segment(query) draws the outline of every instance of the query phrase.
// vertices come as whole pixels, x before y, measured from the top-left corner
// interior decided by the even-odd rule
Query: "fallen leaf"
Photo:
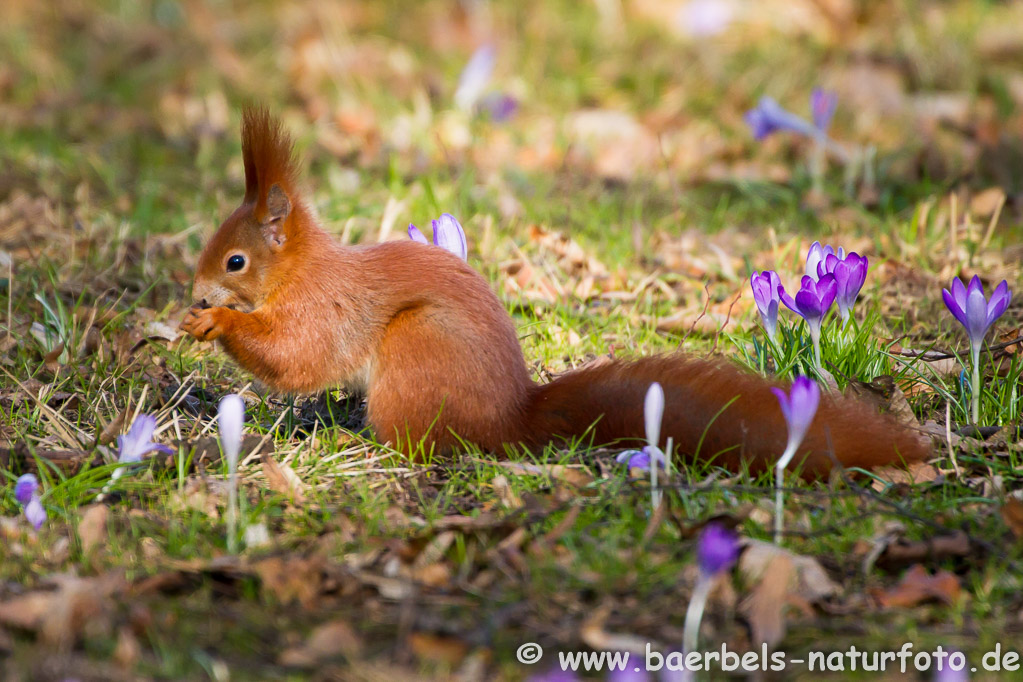
[[[132,669],[142,654],[141,646],[131,629],[127,627],[121,627],[118,631],[118,637],[116,645],[112,655],[114,661],[123,669],[128,670]]]
[[[88,555],[94,548],[106,545],[107,535],[107,529],[108,507],[103,504],[93,504],[86,508],[78,524],[77,529],[82,546],[82,553]]]
[[[940,473],[934,466],[925,462],[912,462],[905,466],[888,466],[878,467],[873,470],[876,477],[871,484],[875,490],[882,491],[892,484],[915,484],[931,482],[937,479]]]
[[[264,453],[261,457],[263,472],[272,490],[290,498],[295,505],[302,505],[305,501],[305,492],[308,488],[295,471],[286,463],[277,462],[269,453]]]
[[[468,652],[468,645],[464,642],[455,638],[420,632],[414,632],[409,637],[409,647],[417,658],[437,662],[451,666],[457,665],[464,659]]]
[[[928,574],[927,570],[920,564],[914,564],[904,575],[897,585],[885,591],[876,590],[874,596],[883,608],[912,607],[927,601],[934,600],[949,604],[955,603],[960,598],[961,590],[959,578],[946,570],[940,570],[933,575]]]
[[[513,510],[518,509],[524,506],[523,501],[511,487],[507,478],[503,475],[497,475],[492,480],[492,484],[494,491],[507,509]]]
[[[320,593],[322,584],[324,561],[319,555],[307,558],[303,557],[272,557],[260,560],[252,565],[253,571],[259,576],[264,590],[268,591],[282,604],[297,602],[306,608],[312,607]]]
[[[81,578],[68,574],[53,575],[48,581],[56,589],[40,589],[0,603],[0,624],[37,632],[44,642],[59,649],[67,649],[80,637],[83,626],[87,624],[92,628],[109,629],[109,611],[111,604],[111,596],[123,592],[127,585],[122,574],[109,573],[91,578]]]
[[[1023,540],[1023,502],[1015,498],[1010,498],[1001,508],[1000,512],[1002,517],[1013,533],[1018,540]]]
[[[361,654],[364,645],[361,638],[347,622],[342,620],[334,620],[315,627],[303,644],[284,650],[277,660],[283,666],[310,668],[329,660],[342,656],[348,659],[356,658]]]
[[[919,540],[909,540],[902,536],[904,529],[899,525],[876,542],[872,554],[876,554],[876,563],[887,570],[918,563],[936,563],[951,558],[961,558],[971,556],[974,551],[968,535],[963,531],[957,531],[947,534],[930,537]]]
[[[753,641],[758,644],[765,644],[771,649],[783,640],[786,631],[784,613],[789,592],[789,587],[793,580],[795,569],[792,559],[784,554],[780,553],[771,557],[763,571],[760,580],[740,605],[740,611],[744,613],[752,629]]]
[[[826,572],[814,558],[796,554],[773,544],[757,540],[745,539],[742,543],[744,547],[739,563],[739,569],[747,583],[753,584],[759,581],[776,555],[784,555],[790,559],[794,567],[796,580],[793,591],[812,603],[839,593],[839,586],[829,578]]]
[[[995,186],[982,191],[974,195],[970,200],[970,211],[976,216],[980,218],[987,218],[993,215],[1007,199],[1004,190],[1000,187]]]

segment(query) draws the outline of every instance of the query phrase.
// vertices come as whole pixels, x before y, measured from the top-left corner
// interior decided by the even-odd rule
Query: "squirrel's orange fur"
[[[651,382],[659,381],[665,390],[664,440],[671,436],[677,451],[737,468],[745,461],[754,471],[769,467],[784,449],[787,428],[770,382],[723,362],[676,354],[631,361],[613,361],[570,372],[543,386],[531,382],[512,321],[483,278],[458,257],[441,248],[408,240],[365,246],[340,246],[321,228],[298,194],[291,141],[279,122],[263,110],[246,111],[243,123],[243,153],[246,178],[245,200],[215,233],[200,257],[193,288],[194,303],[181,327],[199,340],[218,339],[229,354],[271,388],[288,393],[314,392],[337,385],[366,393],[369,422],[379,438],[412,453],[420,442],[446,452],[461,440],[500,453],[505,443],[536,447],[558,438],[591,437],[598,443],[643,441],[643,399]],[[843,465],[867,467],[924,458],[927,451],[922,439],[861,402],[825,395],[803,447],[803,471],[818,475],[830,469],[832,452]]]

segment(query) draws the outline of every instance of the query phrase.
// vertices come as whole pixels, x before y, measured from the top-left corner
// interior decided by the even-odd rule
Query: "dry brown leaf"
[[[318,555],[307,558],[303,557],[272,557],[258,561],[252,565],[252,569],[259,577],[265,590],[271,593],[282,604],[297,602],[307,608],[312,607],[320,593],[322,586],[324,559]]]
[[[131,629],[127,627],[121,627],[118,631],[118,637],[116,645],[112,655],[114,661],[124,670],[129,670],[133,668],[141,656],[142,652],[141,646]]]
[[[269,453],[264,453],[261,458],[263,472],[271,489],[290,498],[295,505],[301,505],[306,501],[305,492],[309,486],[303,482],[295,471],[286,463],[277,462]]]
[[[568,511],[562,519],[546,534],[532,543],[529,549],[530,554],[537,555],[550,550],[564,534],[573,528],[582,510],[582,506],[578,505],[573,505]],[[663,502],[659,511],[665,506]]]
[[[492,481],[492,485],[495,492],[503,505],[510,510],[518,509],[524,506],[523,501],[511,487],[507,478],[503,475],[496,475]]]
[[[882,491],[892,484],[915,484],[931,482],[937,479],[940,473],[934,466],[924,462],[914,462],[904,466],[886,466],[874,468],[874,474],[879,478],[873,480],[872,486],[875,490]]]
[[[796,580],[794,591],[812,603],[839,593],[839,586],[829,578],[826,572],[814,558],[796,554],[773,544],[757,540],[745,539],[742,544],[745,548],[740,557],[739,569],[746,581],[751,584],[757,583],[776,555],[785,555],[790,559],[795,570]]]
[[[873,559],[880,565],[887,569],[923,562],[938,562],[951,558],[961,558],[969,556],[974,552],[968,535],[963,531],[958,531],[948,534],[925,538],[921,540],[908,540],[902,537],[903,528],[899,525],[877,540],[871,553],[877,556]]]
[[[1002,507],[1000,511],[1002,517],[1013,533],[1018,540],[1023,540],[1023,502],[1014,498],[1010,498]]]
[[[904,607],[908,608],[930,600],[940,601],[947,604],[955,603],[961,594],[960,578],[945,570],[940,570],[933,575],[928,574],[927,570],[920,564],[915,564],[905,574],[897,585],[885,591],[876,590],[874,595],[880,605],[886,608]]]
[[[65,346],[65,342],[60,342],[43,356],[43,361],[46,368],[53,373],[59,370],[61,364],[59,359],[64,352]]]
[[[606,266],[595,258],[588,255],[580,245],[568,236],[560,232],[548,230],[536,223],[529,226],[529,236],[531,240],[554,253],[558,258],[559,265],[568,272],[575,275],[586,274],[597,276],[606,275],[608,271]]]
[[[765,644],[771,649],[784,639],[786,629],[784,613],[789,592],[789,586],[796,572],[791,557],[778,553],[771,558],[763,571],[761,579],[740,605],[740,611],[746,615],[752,629],[753,639],[757,644]]]
[[[441,561],[448,550],[454,542],[456,538],[456,532],[449,530],[438,534],[428,543],[423,548],[418,555],[413,563],[413,567],[420,568]]]
[[[78,524],[77,529],[83,553],[87,555],[95,548],[105,546],[107,538],[107,520],[109,512],[108,507],[103,504],[93,504],[86,508]]]
[[[129,412],[127,404],[108,424],[106,424],[97,437],[96,441],[98,445],[106,445],[112,443],[121,432],[123,425],[128,413]]]
[[[452,579],[452,570],[446,563],[435,563],[418,568],[412,569],[412,578],[420,584],[429,587],[443,587],[450,586]]]
[[[974,195],[970,200],[970,209],[971,213],[980,218],[987,218],[993,215],[1006,198],[1004,190],[1000,187],[995,186],[982,191]]]
[[[38,590],[0,603],[0,624],[37,632],[46,644],[63,649],[70,647],[78,638],[85,624],[103,629],[109,627],[108,610],[111,603],[110,597],[114,594],[123,592],[127,585],[122,574],[109,573],[92,578],[81,578],[67,574],[52,576],[50,580],[57,588],[53,590]]]
[[[467,644],[461,640],[428,633],[414,632],[409,637],[409,647],[417,658],[437,662],[451,666],[458,665],[467,655],[469,648]]]
[[[281,653],[278,662],[282,665],[290,667],[312,667],[329,660],[342,656],[348,659],[356,658],[361,654],[364,645],[362,639],[346,621],[334,620],[316,627],[303,644],[287,649]]]

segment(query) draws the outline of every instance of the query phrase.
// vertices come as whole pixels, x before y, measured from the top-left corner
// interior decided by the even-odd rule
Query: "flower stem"
[[[774,543],[780,546],[783,526],[783,515],[784,493],[783,489],[784,479],[784,468],[779,466],[776,470],[775,512]]]
[[[237,553],[237,545],[238,535],[237,531],[238,519],[238,501],[237,478],[237,473],[233,469],[229,472],[228,483],[228,490],[227,529],[227,548],[229,553],[233,554]]]
[[[658,473],[659,463],[651,453],[650,462],[650,474],[651,496],[651,515],[655,514],[660,502],[660,492],[658,486]]]
[[[786,467],[790,462],[794,455],[798,444],[790,441],[784,452],[776,464],[775,517],[774,532],[774,541],[777,546],[781,544],[784,521],[783,516],[784,494],[784,475]]]
[[[819,325],[810,324],[809,329],[813,346],[815,366],[818,371],[823,371],[820,346],[820,342],[821,330]]]
[[[700,625],[712,584],[712,577],[701,572],[700,576],[694,588],[685,617],[683,637],[683,648],[685,653],[697,651]]]
[[[980,426],[979,420],[981,387],[980,376],[980,344],[971,347],[971,352],[973,364],[972,385],[971,397],[972,401],[972,418],[974,425]]]

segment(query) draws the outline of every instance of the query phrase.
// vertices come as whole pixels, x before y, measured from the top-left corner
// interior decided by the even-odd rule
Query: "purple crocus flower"
[[[714,576],[730,568],[736,561],[739,549],[738,542],[735,534],[720,523],[713,522],[704,527],[700,535],[697,547],[697,558],[700,569],[705,575]]]
[[[836,256],[840,260],[845,258],[845,253],[843,248],[839,247],[837,251],[830,245],[822,245],[819,241],[815,241],[810,247],[808,251],[806,261],[805,274],[815,280],[818,280],[820,276],[820,265],[825,262],[828,255]]]
[[[617,463],[624,463],[630,468],[640,469],[644,471],[648,471],[654,462],[663,469],[667,460],[659,448],[648,445],[639,450],[627,450],[620,453],[616,456]]]
[[[778,399],[788,430],[788,439],[786,448],[776,465],[776,484],[775,539],[776,544],[780,544],[783,521],[783,493],[784,471],[795,455],[814,419],[820,400],[820,391],[818,385],[811,379],[805,376],[798,376],[788,392],[778,388],[771,389]]]
[[[26,519],[35,529],[39,530],[48,517],[43,506],[38,492],[39,486],[37,478],[34,474],[29,473],[21,476],[17,479],[15,487],[15,498],[23,507]]]
[[[729,569],[735,562],[738,556],[738,545],[736,536],[721,524],[712,522],[701,531],[697,546],[697,557],[700,573],[694,588],[685,617],[683,637],[683,650],[687,652],[697,651],[699,628],[709,595],[716,578]],[[681,679],[691,679],[686,671],[682,671]]]
[[[454,98],[456,106],[466,112],[471,112],[482,96],[490,80],[496,61],[496,50],[492,44],[484,44],[475,51],[461,73],[459,79]]]
[[[989,300],[985,297],[982,283],[976,274],[972,279],[968,288],[957,278],[952,281],[951,290],[943,289],[943,299],[948,309],[963,326],[966,330],[970,340],[973,365],[972,388],[972,415],[974,423],[979,423],[980,397],[981,393],[980,374],[980,353],[984,338],[992,325],[1006,310],[1012,297],[1005,279],[996,287]]]
[[[513,97],[504,93],[492,92],[483,97],[479,104],[480,110],[486,113],[492,121],[500,123],[508,120],[514,115],[518,108],[518,101]]]
[[[971,346],[979,350],[988,331],[993,324],[1006,310],[1011,300],[1011,294],[1005,279],[996,287],[989,301],[986,297],[979,277],[975,275],[971,280],[968,289],[959,278],[954,279],[949,290],[943,288],[943,299],[949,310],[966,330],[970,340]]]
[[[815,125],[821,133],[826,133],[829,127],[837,106],[837,94],[833,92],[824,90],[816,87],[811,94],[811,111],[813,120]]]
[[[140,414],[134,421],[126,434],[117,437],[118,455],[118,462],[122,464],[128,464],[140,462],[144,456],[152,452],[157,451],[172,455],[175,451],[169,446],[151,442],[156,426],[156,420],[154,416],[146,414]],[[104,493],[109,489],[110,485],[126,473],[128,467],[120,467],[112,472],[110,482],[104,489]]]
[[[156,426],[156,420],[154,416],[146,414],[140,414],[134,421],[127,433],[117,437],[117,442],[119,455],[117,460],[121,463],[133,463],[138,462],[147,454],[154,451],[158,451],[168,454],[173,454],[174,450],[169,446],[151,442]]]
[[[450,214],[444,213],[438,219],[431,221],[433,232],[433,244],[441,247],[458,256],[463,260],[467,260],[467,245],[465,233],[459,222]],[[426,244],[428,242],[425,236],[415,225],[410,223],[408,230],[409,237],[414,241]]]
[[[821,136],[821,131],[811,123],[781,107],[776,100],[768,96],[762,96],[755,108],[747,112],[744,117],[747,123],[751,127],[753,135],[756,140],[761,140],[776,131],[785,130],[808,136],[812,138],[817,138]]]
[[[762,324],[769,338],[775,339],[777,331],[777,317],[783,289],[780,278],[775,271],[769,270],[762,273],[754,272],[751,277],[751,286],[756,304],[761,318]]]
[[[865,281],[868,265],[868,259],[852,251],[843,257],[839,248],[839,255],[828,254],[818,265],[818,279],[829,274],[833,276],[837,287],[836,300],[843,321],[848,320],[852,308]]]
[[[647,682],[651,679],[647,671],[642,667],[636,665],[634,661],[643,660],[635,655],[631,655],[629,661],[623,669],[610,669],[605,682]]]
[[[665,399],[663,388],[658,382],[653,382],[649,387],[644,399],[644,420],[647,445],[640,450],[630,450],[624,451],[617,456],[616,461],[620,463],[627,463],[628,468],[639,468],[650,472],[652,509],[656,509],[660,502],[660,492],[657,486],[658,470],[667,467],[667,460],[665,455],[658,445],[662,420],[664,411]]]
[[[819,349],[819,342],[822,322],[824,317],[836,298],[838,289],[834,275],[825,274],[816,281],[811,276],[804,276],[801,281],[801,287],[794,298],[783,291],[779,292],[783,303],[789,308],[801,316],[807,323],[814,345],[818,367],[820,366]]]
[[[29,473],[21,476],[17,479],[15,487],[15,496],[17,501],[23,506],[27,504],[36,493],[39,487],[37,477],[33,474]]]
[[[771,388],[772,392],[777,396],[784,417],[788,427],[788,442],[786,453],[792,450],[792,456],[801,443],[816,413],[820,397],[820,391],[818,386],[811,378],[804,376],[799,376],[794,381],[789,392],[779,388]],[[786,459],[783,468],[789,463]]]
[[[935,667],[934,682],[969,682],[969,676],[966,657],[960,652],[954,650],[949,652],[949,656],[939,660]],[[955,663],[955,668],[951,667]],[[936,666],[940,664],[940,669]]]

